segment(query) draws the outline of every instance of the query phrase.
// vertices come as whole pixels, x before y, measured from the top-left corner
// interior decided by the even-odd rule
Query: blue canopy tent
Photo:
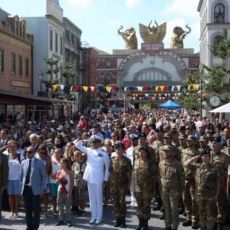
[[[158,108],[167,109],[181,109],[182,107],[183,106],[179,104],[170,99],[168,101],[159,105],[158,104]]]

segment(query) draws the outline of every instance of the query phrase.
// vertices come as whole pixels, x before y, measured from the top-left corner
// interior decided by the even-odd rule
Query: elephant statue
[[[171,39],[171,48],[184,48],[183,40],[184,40],[187,35],[187,34],[191,33],[191,29],[188,25],[184,26],[188,29],[188,31],[184,31],[181,27],[176,26],[175,28],[174,26],[173,32],[174,34]]]
[[[118,30],[118,34],[121,35],[126,44],[126,48],[129,49],[137,49],[137,41],[136,32],[134,28],[132,27],[129,28],[122,32],[123,26],[119,26],[121,27]]]

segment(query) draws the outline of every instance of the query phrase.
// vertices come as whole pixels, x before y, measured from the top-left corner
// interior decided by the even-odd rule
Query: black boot
[[[222,224],[223,223],[217,223],[217,230],[222,230],[223,229]]]
[[[193,222],[192,225],[192,229],[198,229],[199,227],[198,223],[197,222]]]
[[[148,226],[148,220],[144,220],[146,221],[143,221],[143,224],[141,230],[148,230],[149,229]]]
[[[181,224],[186,227],[188,226],[191,226],[192,224],[191,220],[187,220]]]
[[[118,227],[121,226],[121,221],[119,217],[118,218],[117,216],[116,221],[114,225],[114,227]]]
[[[136,229],[137,230],[141,230],[143,225],[143,221],[140,217],[139,219],[139,223]]]
[[[126,224],[125,217],[123,217],[122,219],[121,217],[120,227],[122,228],[126,228]]]

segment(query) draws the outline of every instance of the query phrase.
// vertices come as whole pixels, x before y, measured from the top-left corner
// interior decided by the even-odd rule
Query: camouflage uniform
[[[178,205],[179,195],[181,192],[183,188],[184,180],[184,173],[182,165],[177,160],[173,159],[172,160],[171,162],[167,161],[164,160],[160,162],[159,166],[159,170],[161,179],[162,192],[162,196],[165,212],[165,221],[166,229],[177,229],[179,224],[179,220]],[[170,152],[171,155],[172,153],[172,147],[170,146],[166,146]]]
[[[195,175],[196,187],[197,202],[199,213],[199,221],[201,230],[213,230],[215,225],[216,210],[216,206],[214,201],[217,190],[217,185],[219,177],[216,168],[211,164],[207,165],[203,163],[198,166],[197,167]]]
[[[126,203],[125,199],[129,186],[132,169],[131,161],[126,157],[125,156],[121,156],[121,158],[117,158],[116,156],[111,158],[110,175],[110,189],[111,197],[113,201],[113,210],[116,217],[117,218],[125,218],[126,214]]]
[[[230,157],[230,147],[225,147],[222,152],[228,156]]]
[[[226,191],[227,173],[228,165],[230,162],[229,157],[225,154],[221,152],[217,153],[212,152],[211,155],[211,163],[216,167],[220,177],[219,184],[220,184],[219,193],[216,200],[217,212],[217,221],[221,223],[223,223],[225,219],[225,214],[226,196]]]
[[[185,207],[185,209],[187,217],[187,221],[192,221],[192,223],[197,223],[198,221],[197,207],[196,203],[195,190],[195,169],[189,165],[189,166],[186,167],[184,164],[186,161],[192,158],[198,154],[199,153],[198,150],[192,147],[189,147],[184,150],[183,149],[181,161],[184,169],[185,175],[185,183],[183,193],[183,199]],[[187,140],[191,140],[194,141],[194,137],[190,136],[188,136]]]
[[[144,161],[143,161],[139,158],[135,160],[134,170],[135,182],[135,195],[138,207],[137,208],[137,215],[141,223],[144,223],[150,219],[151,213],[151,207],[150,209],[151,200],[153,196],[153,189],[154,185],[153,184],[155,171],[151,161],[150,160]]]

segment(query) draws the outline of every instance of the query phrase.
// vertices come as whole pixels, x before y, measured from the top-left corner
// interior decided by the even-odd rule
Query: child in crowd
[[[74,174],[74,180],[73,205],[73,210],[75,213],[80,215],[83,214],[83,211],[85,207],[85,201],[84,196],[85,188],[84,190],[85,184],[82,178],[83,178],[84,168],[85,170],[85,164],[83,161],[82,154],[80,151],[76,150],[74,153],[74,162],[72,166],[73,176]]]
[[[58,184],[58,191],[57,202],[59,213],[59,220],[57,224],[57,226],[66,224],[65,223],[65,218],[67,221],[66,223],[68,227],[72,227],[71,218],[71,200],[73,188],[73,184],[74,180],[73,178],[73,174],[70,167],[69,162],[67,158],[62,158],[61,161],[61,169],[57,172],[56,179],[56,180]]]

